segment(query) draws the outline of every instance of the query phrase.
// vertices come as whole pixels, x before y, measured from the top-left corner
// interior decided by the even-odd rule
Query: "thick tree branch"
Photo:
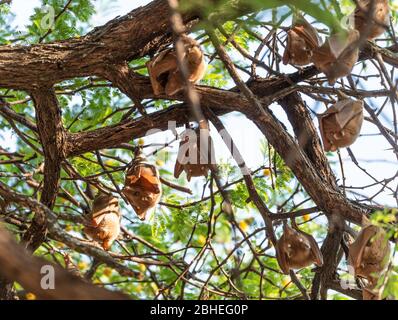
[[[107,299],[105,300],[128,299],[123,293],[112,292],[107,290],[90,284],[75,276],[58,266],[39,258],[33,257],[19,245],[15,241],[10,234],[0,227],[0,271],[2,275],[10,279],[14,279],[20,283],[27,291],[35,293],[39,299],[63,299],[68,300]],[[54,270],[54,288],[48,289],[41,286],[43,266],[51,266]]]
[[[324,262],[323,267],[317,268],[315,276],[313,280],[312,288],[311,293],[311,299],[315,300],[320,298],[324,300],[327,298],[327,290],[329,289],[328,284],[336,280],[336,270],[339,262],[338,259],[338,252],[343,235],[345,223],[342,217],[336,215],[334,216],[329,216],[329,226],[328,233],[325,239],[321,248],[321,251],[324,257]]]
[[[330,186],[337,188],[336,181],[324,152],[323,151],[318,134],[309,112],[303,101],[298,93],[293,93],[278,101],[286,113],[294,131],[298,143],[320,174],[320,177],[332,185]]]
[[[51,209],[54,205],[56,199],[59,186],[59,181],[61,169],[61,163],[65,156],[65,132],[62,123],[61,111],[58,105],[58,101],[53,88],[43,88],[38,90],[32,91],[32,97],[34,101],[36,112],[36,119],[41,145],[42,143],[45,160],[44,169],[44,183],[40,201],[47,207]],[[37,211],[31,225],[25,234],[23,240],[32,251],[36,250],[44,240],[47,226],[46,216]]]
[[[103,26],[96,28],[85,36],[53,43],[27,46],[0,46],[0,87],[27,90],[40,87],[44,84],[49,85],[68,79],[93,75],[103,73],[104,66],[111,63],[134,59],[152,53],[162,45],[171,43],[171,31],[169,25],[169,14],[167,0],[156,0],[143,7],[139,7],[123,17],[114,19]],[[187,13],[183,18],[186,24],[197,16],[192,13]]]

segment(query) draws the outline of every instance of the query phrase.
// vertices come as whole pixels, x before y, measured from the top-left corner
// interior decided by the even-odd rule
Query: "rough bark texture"
[[[41,197],[41,202],[49,208],[53,208],[57,195],[61,169],[61,163],[64,158],[65,154],[64,150],[65,146],[65,132],[62,123],[61,111],[58,105],[57,98],[53,89],[49,88],[43,88],[31,92],[34,101],[36,112],[36,121],[40,140],[43,147],[43,151],[45,159],[44,168],[44,182]],[[24,239],[29,249],[33,251],[37,249],[44,240],[47,227],[46,217],[38,213],[36,213],[31,225],[25,234]]]
[[[128,299],[124,294],[109,291],[99,287],[92,285],[73,275],[56,265],[51,264],[47,261],[35,257],[31,257],[29,253],[21,248],[12,238],[10,234],[0,227],[0,256],[1,274],[8,278],[18,281],[25,289],[35,293],[40,299],[54,299],[77,300],[99,299],[108,300]],[[54,268],[54,289],[49,290],[41,286],[43,266]]]

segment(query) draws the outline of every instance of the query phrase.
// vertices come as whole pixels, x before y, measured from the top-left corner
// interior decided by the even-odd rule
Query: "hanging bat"
[[[335,151],[340,148],[349,146],[354,143],[359,135],[363,121],[363,101],[358,101],[350,99],[344,99],[337,102],[324,113],[318,116],[320,131],[325,151]]]
[[[326,76],[330,85],[334,84],[338,78],[346,76],[350,74],[355,64],[358,60],[359,52],[358,46],[354,44],[359,40],[359,31],[351,29],[347,33],[347,35],[339,34],[335,34],[329,37],[322,46],[314,49],[313,52],[312,60],[317,69],[324,73]]]
[[[382,228],[369,224],[370,225],[364,226],[354,242],[349,247],[349,257],[348,262],[353,268],[356,276],[367,280],[367,288],[374,288],[377,284],[378,278],[383,271],[387,266],[390,254],[390,244],[386,233]]]
[[[301,66],[306,65],[312,62],[313,50],[321,45],[319,37],[317,32],[315,28],[309,23],[300,15],[296,15],[294,18],[292,27],[287,33],[287,42],[282,61],[285,65],[289,64]]]
[[[104,249],[107,250],[111,249],[112,244],[117,238],[120,232],[120,217],[121,217],[119,209],[118,199],[112,195],[103,193],[100,192],[94,199],[92,211],[91,211],[88,225],[84,228],[84,232],[95,241],[101,242]]]
[[[156,206],[160,200],[162,191],[158,170],[155,166],[147,162],[146,158],[142,154],[138,153],[128,168],[125,180],[125,185],[122,191],[123,194],[134,209],[140,220],[145,220],[146,214],[148,210]]]
[[[164,93],[168,96],[172,96],[184,89],[183,79],[178,67],[177,56],[175,51],[172,47],[164,50],[147,63],[147,67],[149,74],[153,90],[156,96]],[[192,83],[196,83],[202,79],[205,74],[206,66],[203,53],[197,41],[186,35],[181,35],[180,40],[184,43],[185,53],[183,59],[187,65],[189,76],[188,80]]]
[[[298,269],[306,267],[314,263],[318,266],[323,266],[323,257],[316,241],[312,236],[298,229],[298,228],[292,220],[293,228],[289,227],[286,222],[283,227],[283,234],[277,242],[276,249],[276,255],[278,263],[281,269],[285,274],[289,274],[290,269]]]
[[[353,14],[354,16],[355,29],[356,29],[362,34],[366,33],[366,37],[369,41],[379,36],[385,32],[389,23],[390,9],[389,5],[388,0],[373,0],[373,11],[370,15],[368,12],[372,7],[371,6],[372,0],[357,0],[357,5],[355,10]]]
[[[209,135],[198,127],[196,130],[188,129],[183,132],[175,165],[174,172],[175,179],[176,177],[177,179],[184,170],[186,172],[188,182],[192,177],[207,176],[210,168],[210,165],[215,162],[214,157],[215,153],[213,143]]]

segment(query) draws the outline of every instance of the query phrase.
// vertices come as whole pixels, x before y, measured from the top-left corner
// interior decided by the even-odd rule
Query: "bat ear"
[[[112,245],[112,241],[110,239],[107,239],[103,240],[102,246],[104,250],[109,251],[109,249],[110,249]]]

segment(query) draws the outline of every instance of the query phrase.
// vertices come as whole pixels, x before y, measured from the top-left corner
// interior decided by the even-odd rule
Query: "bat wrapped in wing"
[[[359,54],[359,49],[357,44],[356,44],[359,39],[359,31],[352,29],[346,32],[342,32],[331,36],[327,39],[323,45],[313,50],[312,60],[317,69],[324,73],[328,80],[329,84],[333,85],[338,78],[344,77],[350,74],[355,64],[358,60]]]
[[[89,216],[89,222],[84,229],[84,232],[95,241],[100,242],[102,246],[105,250],[109,250],[113,243],[117,238],[120,232],[120,220],[121,216],[119,208],[118,199],[111,194],[106,194],[101,192],[94,198],[93,206]]]
[[[325,151],[335,151],[339,148],[347,147],[353,144],[359,136],[363,121],[363,101],[348,99],[344,99],[337,102],[324,113],[318,116],[321,136]]]
[[[135,156],[135,158],[128,167],[125,179],[125,184],[122,190],[123,194],[134,209],[140,220],[144,220],[148,211],[156,206],[160,200],[162,192],[158,169],[153,164],[149,163],[145,157],[140,153]]]
[[[191,177],[207,176],[211,165],[215,163],[215,153],[213,143],[208,129],[200,129],[199,126],[196,130],[188,129],[183,132],[175,165],[174,172],[175,178],[178,178],[183,171],[185,171],[188,181],[190,181]]]
[[[383,228],[367,223],[362,229],[353,243],[349,247],[349,255],[348,260],[349,264],[353,269],[356,276],[366,280],[366,284],[363,290],[363,299],[376,300],[380,299],[380,292],[374,288],[377,286],[378,279],[383,271],[385,270],[388,264],[390,255],[390,244],[386,233]]]
[[[286,222],[283,227],[283,233],[281,237],[277,242],[276,247],[276,255],[278,263],[282,271],[287,275],[291,269],[298,269],[306,267],[314,263],[318,266],[323,266],[323,257],[316,241],[311,235],[304,232],[299,229],[293,221],[292,223],[293,228],[289,226]]]
[[[310,64],[312,61],[313,50],[321,45],[319,36],[315,28],[309,23],[305,19],[302,15],[295,14],[292,26],[287,33],[287,42],[283,57],[283,62],[285,65],[288,64],[296,65],[300,66]]]
[[[161,52],[150,61],[147,63],[147,67],[153,90],[156,95],[166,94],[168,96],[172,96],[178,93],[184,89],[184,84],[182,76],[178,66],[177,56],[175,50],[172,48],[167,48]],[[186,64],[188,71],[188,80],[194,84],[201,80],[205,74],[206,68],[206,64],[204,59],[204,55],[197,41],[186,35],[182,35],[180,38],[184,45],[185,53],[183,59]]]
[[[353,14],[354,17],[355,29],[359,31],[361,35],[364,34],[368,40],[374,39],[384,33],[389,23],[390,11],[388,0],[373,0],[373,5],[371,0],[357,0],[357,5],[355,10]],[[373,12],[369,12],[370,9]]]

